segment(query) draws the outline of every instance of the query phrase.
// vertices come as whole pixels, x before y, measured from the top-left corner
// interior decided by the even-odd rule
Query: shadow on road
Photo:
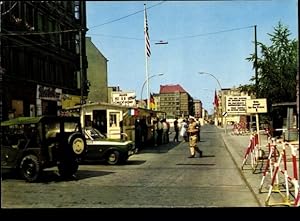
[[[180,163],[175,165],[179,165],[186,166],[184,165],[188,166],[192,165],[197,166],[215,166],[216,164],[202,163]]]
[[[150,153],[158,153],[158,154],[162,153],[166,153],[171,150],[177,146],[181,144],[181,142],[176,142],[170,141],[169,143],[156,146],[151,146],[142,148],[137,154]]]
[[[56,170],[46,170],[41,173],[40,178],[34,183],[45,183],[45,184],[53,182],[57,182],[76,181],[81,180],[93,177],[106,176],[114,172],[99,171],[87,170],[78,170],[76,174],[74,176],[68,177],[64,177],[60,176]],[[13,171],[12,173],[8,173],[2,174],[2,180],[10,179],[15,180],[22,180],[25,182],[27,182],[15,173]]]

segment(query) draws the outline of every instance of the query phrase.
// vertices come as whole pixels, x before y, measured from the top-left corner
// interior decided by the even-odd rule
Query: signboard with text
[[[247,113],[267,113],[267,102],[266,98],[262,98],[260,99],[251,99],[247,100]]]
[[[226,96],[226,112],[229,114],[246,114],[246,100],[250,98],[249,96]]]
[[[134,106],[136,105],[135,96],[135,92],[123,92],[119,91],[117,92],[112,92],[111,96],[112,100],[112,103],[125,106]]]

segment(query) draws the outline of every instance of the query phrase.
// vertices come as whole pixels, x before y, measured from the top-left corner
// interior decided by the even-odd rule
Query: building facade
[[[54,115],[58,114],[58,110],[62,107],[62,100],[71,95],[78,96],[78,102],[84,102],[88,91],[86,76],[87,62],[85,50],[86,18],[86,1],[3,1],[1,7],[1,58],[0,66],[2,70],[2,115],[3,119],[11,118],[21,116],[38,116],[47,114]]]
[[[96,47],[92,42],[91,37],[86,37],[86,50],[88,62],[87,77],[87,79],[89,83],[89,91],[87,101],[87,103],[98,102],[108,102],[108,88],[107,67],[107,63],[108,61],[104,56]]]
[[[194,115],[193,100],[193,98],[178,84],[174,85],[160,85],[160,109],[158,110],[165,112],[168,118],[183,117],[187,117],[190,115]]]
[[[194,99],[194,109],[195,113],[194,111],[194,116],[197,118],[203,118],[202,109],[202,102],[200,100],[196,99]]]

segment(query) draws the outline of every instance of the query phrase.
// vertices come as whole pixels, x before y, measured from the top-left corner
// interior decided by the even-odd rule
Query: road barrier
[[[299,184],[297,158],[297,149],[299,152],[299,142],[289,142],[272,137],[269,130],[263,130],[267,136],[267,145],[262,145],[257,133],[254,133],[250,135],[249,143],[246,149],[241,168],[243,170],[245,165],[249,164],[248,162],[250,159],[250,165],[253,173],[255,173],[259,163],[261,163],[262,178],[259,187],[259,193],[263,193],[262,189],[266,182],[267,196],[265,203],[266,206],[275,206],[277,205],[292,206],[299,207],[300,201]],[[273,202],[270,202],[271,194],[278,193],[280,200],[274,195]],[[267,158],[263,148],[265,146],[268,150],[268,155]]]
[[[269,154],[267,160],[267,162],[265,168],[263,172],[263,177],[262,177],[259,189],[259,192],[262,193],[263,184],[264,184],[266,177],[269,173],[270,171],[270,175],[272,178],[274,169],[274,164],[277,160],[278,155],[279,157],[279,152],[278,152],[276,143],[276,139],[271,137],[272,136],[268,136],[268,146]],[[278,187],[278,179],[276,179],[276,183]],[[277,187],[276,189],[278,189]]]
[[[281,150],[278,160],[274,164],[274,172],[271,177],[271,182],[265,204],[267,206],[281,205],[292,206],[292,205],[297,206],[299,205],[299,193],[298,172],[296,151],[298,147],[299,149],[299,145],[294,145],[285,141],[284,143],[281,143],[282,147],[282,152]],[[290,148],[292,157],[291,155],[292,168],[293,172],[292,173],[292,177],[288,175],[287,158],[287,152],[286,148]],[[279,193],[282,198],[280,202],[276,202],[270,203],[270,198],[272,193]],[[282,185],[283,189],[280,188],[279,177],[280,171],[283,176],[284,181]],[[290,200],[290,196],[294,196],[294,202]],[[294,189],[294,194],[291,194],[293,187]],[[273,170],[271,165],[269,170]],[[291,183],[292,187],[289,186]],[[261,189],[262,182],[260,187]]]
[[[259,162],[263,160],[265,156],[265,154],[264,150],[262,150],[259,144],[258,135],[257,133],[254,133],[250,135],[250,138],[249,143],[246,149],[244,157],[241,168],[243,170],[245,165],[247,164],[247,161],[249,158],[250,155],[250,164],[253,172],[254,174],[256,170]],[[261,167],[260,169],[262,169]]]

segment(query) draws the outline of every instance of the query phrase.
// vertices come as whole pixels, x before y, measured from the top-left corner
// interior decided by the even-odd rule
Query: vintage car
[[[87,146],[87,151],[85,156],[84,161],[104,161],[109,164],[112,165],[124,163],[128,160],[129,156],[133,155],[136,151],[135,146],[133,141],[128,141],[125,139],[109,139],[103,134],[98,130],[92,127],[88,127],[84,129],[86,138]],[[127,136],[124,133],[123,136]]]
[[[77,172],[80,160],[82,159],[86,152],[87,148],[85,137],[82,131],[79,117],[40,116],[42,117],[20,117],[1,122],[1,165],[2,171],[9,171],[11,170],[18,171],[21,176],[26,180],[30,182],[37,181],[44,169],[57,166],[59,174],[63,177],[68,177],[72,176]]]

